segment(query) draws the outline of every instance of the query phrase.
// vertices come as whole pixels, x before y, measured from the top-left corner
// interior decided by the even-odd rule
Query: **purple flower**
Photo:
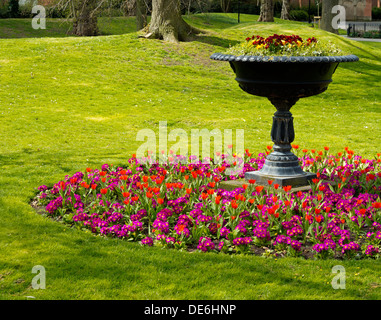
[[[333,240],[329,239],[325,239],[323,243],[315,244],[313,247],[313,251],[320,253],[324,251],[328,252],[328,251],[337,249],[336,248],[336,244]]]
[[[85,221],[89,219],[89,218],[88,214],[83,212],[83,210],[79,210],[81,211],[77,211],[77,215],[74,215],[73,217],[73,221],[77,222],[78,221]]]
[[[55,199],[49,202],[46,207],[46,211],[51,214],[54,214],[58,209],[62,207],[62,200],[63,200],[61,196],[60,196]]]
[[[228,236],[231,231],[230,229],[226,227],[222,227],[220,231],[221,238],[222,237],[223,237],[227,238]]]
[[[42,192],[43,191],[45,191],[49,188],[45,185],[41,185],[43,186],[39,186],[38,189],[38,190]]]
[[[291,247],[296,251],[300,251],[301,249],[301,245],[302,245],[299,241],[295,240],[292,240],[290,244]]]
[[[169,236],[165,238],[166,243],[169,244],[173,244],[177,241],[176,240],[174,237],[170,236]]]
[[[351,251],[356,251],[360,250],[360,245],[354,242],[350,242],[349,244],[344,244],[342,247],[342,252],[343,254],[353,252]]]
[[[368,245],[365,251],[365,254],[369,256],[373,256],[379,253],[379,249],[378,248],[373,246],[374,245]]]
[[[153,246],[153,240],[152,238],[147,236],[146,238],[145,236],[145,238],[141,240],[141,243],[144,245]]]
[[[208,228],[211,233],[212,234],[216,234],[218,229],[217,224],[218,223],[213,223],[215,222],[209,224]]]
[[[167,221],[163,221],[157,218],[153,223],[152,225],[153,227],[154,228],[166,234],[169,233],[169,223]]]
[[[225,244],[224,241],[220,241],[218,245],[218,250],[220,250],[220,252],[223,248]]]
[[[297,235],[303,234],[304,232],[301,226],[298,225],[288,230],[287,231],[287,235],[291,237]]]
[[[133,221],[137,220],[141,220],[143,217],[147,216],[147,211],[144,209],[142,209],[137,212],[137,213],[130,216],[130,219]]]
[[[199,242],[197,248],[198,249],[204,252],[205,252],[209,251],[214,250],[215,246],[214,244],[209,237],[200,237]]]
[[[108,222],[116,222],[122,219],[123,217],[123,215],[121,213],[117,212],[113,212],[107,219]]]
[[[261,227],[258,227],[253,230],[253,235],[258,238],[261,239],[263,239],[270,240],[270,235],[269,231],[265,228]]]
[[[252,242],[252,238],[250,237],[238,237],[233,240],[233,244],[237,246],[242,245],[247,245],[251,243]]]

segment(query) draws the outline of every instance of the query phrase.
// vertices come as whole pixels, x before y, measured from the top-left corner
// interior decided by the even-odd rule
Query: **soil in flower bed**
[[[107,237],[114,237],[130,241],[136,241],[146,246],[159,246],[189,251],[214,252],[221,254],[252,254],[267,257],[295,256],[310,259],[328,258],[345,259],[379,258],[381,238],[381,164],[380,153],[373,159],[365,159],[347,148],[335,155],[329,153],[328,146],[321,151],[301,149],[294,145],[294,149],[304,170],[316,173],[318,178],[313,180],[309,190],[293,190],[290,185],[282,188],[270,181],[264,186],[257,185],[255,180],[242,180],[246,171],[259,170],[263,165],[266,154],[272,149],[253,157],[247,149],[243,157],[227,155],[217,156],[204,163],[194,162],[179,156],[155,162],[132,157],[125,168],[105,164],[99,169],[86,168],[83,172],[78,172],[59,181],[51,187],[43,186],[38,187],[38,193],[31,204],[37,211],[63,223]],[[222,188],[224,181],[242,181],[242,185],[230,190]],[[235,174],[228,170],[236,167],[238,162],[242,169]]]

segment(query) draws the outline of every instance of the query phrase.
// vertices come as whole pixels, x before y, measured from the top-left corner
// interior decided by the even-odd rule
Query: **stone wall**
[[[372,1],[362,0],[342,0],[338,2],[346,8],[346,20],[351,21],[358,21],[371,20]]]

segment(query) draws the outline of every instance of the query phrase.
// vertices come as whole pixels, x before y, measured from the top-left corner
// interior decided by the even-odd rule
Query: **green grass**
[[[255,16],[241,15],[241,24],[236,24],[236,15],[205,14],[186,17],[188,22],[207,31],[190,42],[175,44],[138,38],[131,18],[101,18],[102,33],[115,35],[90,38],[66,37],[67,26],[55,20],[47,21],[48,30],[32,30],[29,20],[0,20],[0,43],[0,191],[0,299],[25,299],[28,295],[40,299],[380,299],[380,263],[373,261],[307,261],[295,258],[267,259],[259,257],[190,253],[142,247],[138,244],[99,237],[73,229],[35,213],[28,203],[40,184],[51,185],[64,177],[89,166],[99,167],[105,162],[123,165],[142,143],[135,138],[140,129],[152,129],[158,134],[158,121],[167,121],[169,130],[182,128],[190,135],[191,129],[245,129],[245,147],[255,153],[263,151],[270,141],[271,117],[275,110],[266,99],[250,96],[240,90],[227,63],[211,61],[208,57],[214,52],[218,52],[254,33],[265,35],[284,32],[328,38],[360,57],[360,62],[340,65],[328,90],[319,96],[302,99],[291,109],[295,119],[296,142],[302,147],[320,149],[327,144],[333,152],[342,151],[345,145],[364,156],[373,157],[380,149],[381,110],[380,99],[381,43],[355,42],[311,28],[306,24],[281,21],[269,24],[257,23]],[[43,265],[46,269],[46,290],[34,290],[31,286],[34,265]],[[331,285],[334,265],[343,265],[346,270],[346,290],[334,290]]]

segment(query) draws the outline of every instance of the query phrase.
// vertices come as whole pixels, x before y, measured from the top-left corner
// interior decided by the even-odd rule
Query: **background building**
[[[368,21],[372,19],[372,7],[380,7],[380,0],[339,0],[339,4],[344,6],[346,9],[346,21],[364,21],[368,20]],[[291,4],[295,6],[304,7],[308,7],[310,3],[310,5],[314,5],[317,1],[313,0],[291,0]],[[318,1],[320,4],[320,9],[322,1]]]

